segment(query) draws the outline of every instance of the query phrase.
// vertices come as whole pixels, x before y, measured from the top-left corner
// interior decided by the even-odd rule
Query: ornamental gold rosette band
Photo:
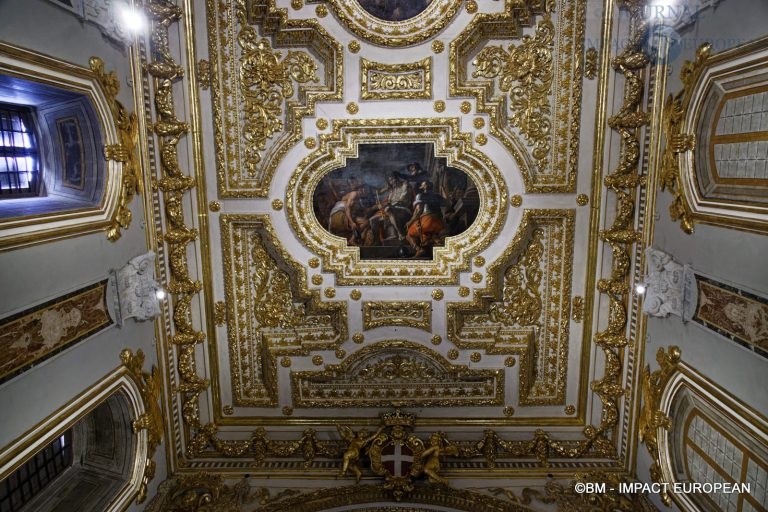
[[[302,242],[321,257],[324,272],[335,272],[337,284],[453,284],[457,282],[459,272],[468,268],[471,257],[489,245],[498,235],[506,217],[507,190],[498,168],[486,155],[473,148],[470,135],[459,131],[459,119],[454,118],[409,119],[339,120],[333,123],[332,134],[321,136],[319,148],[303,159],[289,181],[286,192],[286,205],[288,217],[292,227]],[[443,247],[435,247],[432,260],[395,259],[367,260],[360,257],[360,247],[350,246],[344,238],[330,234],[316,217],[313,201],[313,192],[324,177],[334,170],[344,167],[347,160],[358,158],[360,144],[392,144],[396,143],[424,143],[433,145],[435,157],[445,158],[448,166],[459,169],[475,184],[479,198],[479,209],[476,219],[468,229],[460,234],[446,239]]]

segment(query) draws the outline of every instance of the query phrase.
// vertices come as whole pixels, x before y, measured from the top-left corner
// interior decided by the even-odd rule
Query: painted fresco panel
[[[768,299],[754,295],[743,290],[698,275],[696,276],[699,292],[699,302],[693,320],[722,335],[756,352],[764,357],[768,357]]]
[[[109,315],[106,301],[107,279],[1,320],[0,321],[0,382],[7,380],[80,341],[112,325],[113,321]]]

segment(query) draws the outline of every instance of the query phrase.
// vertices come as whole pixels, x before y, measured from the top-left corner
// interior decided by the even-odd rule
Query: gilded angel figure
[[[354,474],[358,483],[362,475],[358,462],[365,447],[379,435],[384,427],[379,428],[375,433],[369,436],[366,429],[362,429],[356,433],[352,431],[350,427],[337,425],[337,429],[342,437],[348,444],[343,456],[343,463],[340,476],[345,476],[350,468]]]

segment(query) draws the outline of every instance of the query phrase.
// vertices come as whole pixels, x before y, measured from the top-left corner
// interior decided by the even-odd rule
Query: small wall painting
[[[84,177],[85,167],[84,169],[85,161],[83,144],[79,122],[77,118],[73,117],[59,119],[56,121],[61,154],[62,183],[68,187],[83,190],[85,183]]]

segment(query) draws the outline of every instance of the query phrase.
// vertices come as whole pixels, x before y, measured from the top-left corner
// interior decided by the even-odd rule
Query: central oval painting
[[[431,4],[432,0],[358,0],[359,5],[368,13],[377,18],[385,21],[394,22],[407,20],[417,16],[422,12]]]
[[[331,234],[344,238],[349,246],[359,246],[361,260],[387,259],[432,259],[432,248],[443,246],[447,237],[458,235],[467,230],[476,219],[480,205],[480,197],[474,181],[463,171],[446,165],[446,159],[434,155],[433,143],[371,143],[359,145],[357,158],[347,160],[345,167],[330,172],[320,180],[313,194],[314,213],[319,223]]]

